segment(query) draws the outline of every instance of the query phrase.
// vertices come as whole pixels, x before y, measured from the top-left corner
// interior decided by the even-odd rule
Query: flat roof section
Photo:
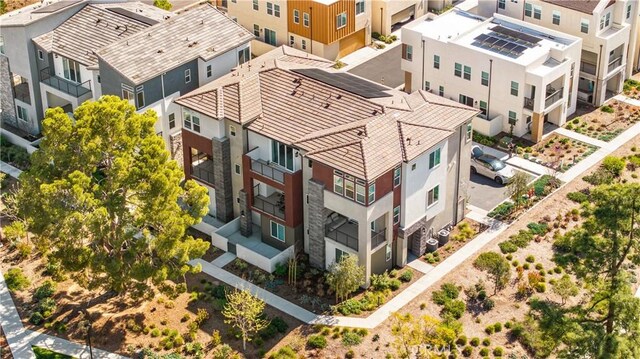
[[[46,13],[50,13],[57,12],[57,11],[68,7],[81,2],[84,0],[64,0],[66,1],[62,1],[56,2],[50,5],[46,6],[43,7],[33,11],[32,13],[38,14],[39,13],[45,14]]]

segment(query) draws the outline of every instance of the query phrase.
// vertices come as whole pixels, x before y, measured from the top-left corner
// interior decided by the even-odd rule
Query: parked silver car
[[[476,175],[476,173],[494,180],[499,184],[506,184],[510,182],[515,173],[514,169],[503,161],[494,156],[487,154],[478,146],[473,146],[471,152],[471,173]]]

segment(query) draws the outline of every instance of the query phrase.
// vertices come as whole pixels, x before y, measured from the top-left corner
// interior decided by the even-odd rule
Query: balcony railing
[[[534,104],[534,100],[533,98],[529,98],[525,97],[524,100],[524,108],[526,108],[530,110],[533,110]]]
[[[594,64],[582,61],[580,63],[580,71],[583,72],[593,75],[597,74],[596,73],[596,65]]]
[[[276,193],[268,197],[265,197],[261,195],[255,195],[253,199],[253,207],[263,212],[274,216],[283,220],[285,219],[284,204],[284,198],[280,193]]]
[[[608,67],[608,72],[611,72],[617,68],[622,64],[622,56],[620,56],[609,62]]]
[[[340,227],[336,229],[325,233],[325,236],[337,242],[357,251],[358,251],[358,240],[357,236],[352,235],[346,231],[344,227]]]
[[[386,229],[382,229],[377,232],[372,231],[371,234],[372,234],[371,241],[372,245],[372,249],[377,247],[383,243],[386,242]]]
[[[209,160],[205,160],[198,163],[192,164],[190,172],[191,176],[214,186],[214,180],[213,167],[214,169],[213,161]]]
[[[545,108],[550,106],[562,98],[563,98],[563,87],[559,89],[552,92],[546,97],[545,102]]]
[[[251,170],[256,173],[260,174],[264,176],[272,179],[277,182],[284,184],[284,176],[285,172],[263,160],[257,159],[259,160],[251,159]]]
[[[50,75],[49,68],[46,68],[40,71],[40,81],[50,86],[77,98],[91,92],[90,85],[91,81],[89,80],[79,84],[67,80],[51,74]]]

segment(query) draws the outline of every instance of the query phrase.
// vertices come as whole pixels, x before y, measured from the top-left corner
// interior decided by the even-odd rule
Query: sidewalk
[[[0,161],[0,171],[16,179],[18,179],[19,175],[23,172],[21,170],[17,168],[2,161]]]

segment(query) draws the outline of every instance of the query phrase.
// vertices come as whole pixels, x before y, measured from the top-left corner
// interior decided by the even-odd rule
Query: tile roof
[[[97,56],[107,63],[135,84],[139,84],[181,65],[198,58],[207,61],[231,49],[246,43],[253,39],[254,35],[211,5],[206,4],[187,10],[130,37],[112,44],[98,51]]]
[[[461,125],[477,114],[477,110],[420,90],[410,95],[390,88],[385,92],[392,96],[368,99],[292,71],[301,66],[309,69],[313,64],[304,65],[282,61],[286,56],[270,54],[267,60],[259,61],[261,57],[253,60],[251,68],[246,66],[179,98],[176,103],[215,118],[225,118],[245,125],[249,130],[304,150],[305,156],[365,180],[373,180],[402,162],[412,160],[449,136]],[[326,62],[317,60],[317,64],[329,67]]]
[[[145,13],[142,9],[150,6],[137,2],[124,5],[130,7],[134,6],[142,12],[137,12],[132,15],[141,18],[137,19],[109,10],[103,6],[87,5],[55,29],[33,39],[34,43],[48,52],[52,52],[74,60],[86,66],[97,65],[97,58],[94,53],[101,48],[121,39],[125,38],[151,26],[139,20],[143,19],[147,22],[156,20],[141,15]],[[121,4],[112,2],[110,8],[119,8]],[[172,14],[164,11],[167,15]]]
[[[595,8],[599,5],[602,0],[542,0],[545,2],[549,3],[588,14],[593,14]],[[610,6],[615,3],[615,0],[609,0],[609,1],[605,8]]]

